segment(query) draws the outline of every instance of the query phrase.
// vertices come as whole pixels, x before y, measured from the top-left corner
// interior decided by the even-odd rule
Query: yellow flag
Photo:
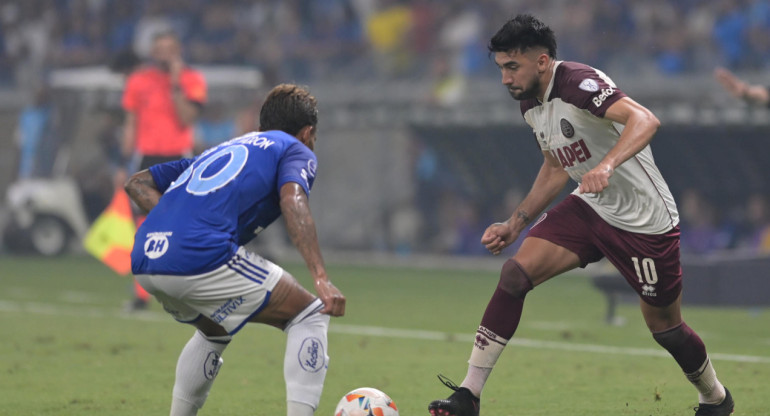
[[[131,262],[130,255],[133,245],[136,229],[128,196],[123,189],[117,189],[110,204],[104,212],[98,217],[89,230],[84,240],[84,246],[87,251],[119,274],[125,275],[131,272]]]

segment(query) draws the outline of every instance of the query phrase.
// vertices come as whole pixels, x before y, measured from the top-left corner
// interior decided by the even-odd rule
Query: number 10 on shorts
[[[654,284],[658,282],[658,278],[655,266],[653,259],[649,258],[641,258],[641,265],[638,257],[630,257],[634,264],[634,267],[640,283]]]

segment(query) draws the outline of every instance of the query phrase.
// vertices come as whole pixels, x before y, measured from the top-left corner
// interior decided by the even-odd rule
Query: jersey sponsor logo
[[[213,380],[217,375],[221,367],[222,362],[220,354],[216,351],[210,351],[204,363],[204,376],[209,380]]]
[[[147,234],[144,246],[144,252],[147,257],[151,259],[156,259],[161,257],[167,252],[169,245],[168,237],[172,235],[172,232],[153,232]]]
[[[574,136],[575,132],[574,128],[570,122],[564,118],[563,117],[560,121],[560,127],[563,135],[567,138],[571,138]]]
[[[298,355],[298,360],[300,365],[305,371],[313,373],[320,371],[325,365],[325,355],[322,342],[317,337],[307,337],[302,343]]]
[[[593,79],[587,78],[582,81],[579,85],[579,89],[589,92],[595,92],[599,90],[599,86],[597,82]]]
[[[560,161],[561,165],[565,168],[572,167],[577,163],[581,163],[591,158],[591,154],[583,139],[581,139],[569,145],[555,150],[550,150],[553,156]]]
[[[601,93],[597,96],[592,98],[592,102],[597,108],[601,106],[607,98],[614,94],[615,90],[614,88],[610,86],[610,87],[601,90]]]
[[[217,323],[221,323],[223,321],[234,312],[245,302],[245,298],[243,296],[239,296],[241,297],[228,299],[224,304],[211,314],[208,316],[211,320]]]

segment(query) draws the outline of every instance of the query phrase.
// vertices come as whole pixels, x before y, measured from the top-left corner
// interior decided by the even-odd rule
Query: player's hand
[[[604,163],[600,164],[583,175],[582,180],[579,186],[579,193],[599,193],[607,187],[609,186],[609,178],[614,173],[614,169],[608,164]]]
[[[170,77],[173,83],[177,85],[179,84],[181,77],[182,70],[184,69],[184,62],[180,56],[176,56],[168,60],[169,71]]]
[[[125,168],[119,167],[121,168],[117,168],[113,177],[113,186],[115,190],[122,190],[125,186],[128,176],[127,172]]]
[[[505,248],[515,241],[518,235],[506,221],[502,223],[495,223],[487,227],[481,239],[481,242],[492,254],[497,255]]]
[[[344,315],[345,311],[346,297],[328,280],[315,280],[315,288],[318,295],[324,304],[324,307],[320,313],[338,317]]]
[[[714,70],[714,76],[721,85],[732,95],[739,98],[743,98],[745,96],[748,85],[737,77],[731,72],[724,68],[719,67]]]

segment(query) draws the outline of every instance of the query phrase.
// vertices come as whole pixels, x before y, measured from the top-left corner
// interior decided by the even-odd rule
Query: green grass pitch
[[[194,329],[174,322],[155,302],[146,313],[124,314],[121,306],[130,296],[130,280],[115,275],[94,259],[75,256],[58,258],[0,258],[0,415],[167,415],[177,356]],[[482,403],[483,415],[692,415],[698,397],[671,357],[665,356],[646,330],[636,305],[622,304],[617,312],[628,321],[623,327],[604,324],[605,300],[584,275],[572,274],[553,279],[528,295],[522,322],[512,344],[507,347],[486,387]],[[440,372],[460,383],[464,375],[472,336],[498,278],[495,272],[363,267],[332,265],[329,273],[348,298],[347,316],[333,320],[329,335],[331,360],[324,393],[317,415],[330,416],[340,396],[353,388],[367,386],[382,389],[397,402],[402,416],[427,415],[427,403],[450,393],[435,377]],[[763,309],[684,307],[685,319],[704,338],[721,380],[734,392],[737,416],[767,416],[770,412],[770,311]],[[285,411],[282,369],[284,338],[282,331],[252,324],[239,333],[224,354],[225,363],[201,415],[284,415]],[[307,286],[308,275],[300,264],[283,265]]]

